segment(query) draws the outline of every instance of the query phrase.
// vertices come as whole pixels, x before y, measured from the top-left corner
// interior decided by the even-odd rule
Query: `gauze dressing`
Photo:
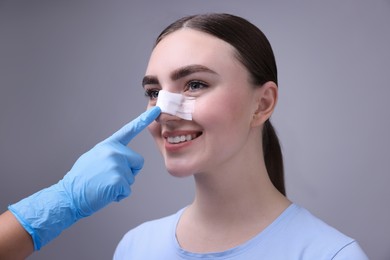
[[[195,98],[191,97],[187,97],[181,94],[176,93],[172,93],[165,90],[159,90],[156,106],[160,106],[162,113],[165,113],[179,117],[186,120],[192,120],[192,115],[194,108],[195,102]]]

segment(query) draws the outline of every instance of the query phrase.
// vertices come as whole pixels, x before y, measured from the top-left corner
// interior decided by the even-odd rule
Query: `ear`
[[[269,119],[273,112],[277,102],[278,96],[278,88],[276,84],[272,81],[268,81],[260,87],[257,88],[255,94],[255,105],[254,109],[253,118],[251,124],[253,127],[262,125],[268,119]]]

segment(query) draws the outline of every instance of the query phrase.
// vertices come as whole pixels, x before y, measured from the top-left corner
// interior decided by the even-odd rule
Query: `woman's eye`
[[[205,83],[200,81],[191,81],[187,83],[186,90],[192,91],[196,91],[207,87],[209,86]]]
[[[155,89],[147,89],[149,90],[145,90],[145,96],[149,98],[150,100],[154,100],[158,98],[158,96],[159,90]]]

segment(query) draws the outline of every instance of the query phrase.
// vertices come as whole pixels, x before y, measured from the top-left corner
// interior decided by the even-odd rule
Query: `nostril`
[[[154,120],[158,123],[160,123],[160,118],[161,114]]]
[[[157,118],[155,121],[161,124],[166,124],[170,122],[182,120],[182,119],[176,116],[166,113],[162,112]]]

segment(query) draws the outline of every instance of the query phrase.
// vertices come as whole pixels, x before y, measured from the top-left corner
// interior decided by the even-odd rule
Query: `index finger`
[[[137,135],[151,123],[160,115],[161,111],[160,107],[155,106],[142,113],[141,115],[124,126],[107,139],[105,140],[110,141],[117,141],[124,145],[126,145]]]

